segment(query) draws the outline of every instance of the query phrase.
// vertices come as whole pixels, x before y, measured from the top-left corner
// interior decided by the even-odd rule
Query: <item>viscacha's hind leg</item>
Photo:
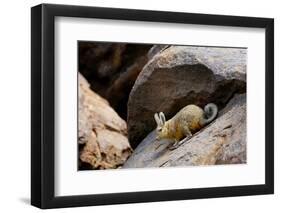
[[[184,126],[182,130],[183,130],[183,135],[186,137],[182,140],[186,140],[185,139],[187,140],[191,138],[192,136],[192,134],[188,126]]]

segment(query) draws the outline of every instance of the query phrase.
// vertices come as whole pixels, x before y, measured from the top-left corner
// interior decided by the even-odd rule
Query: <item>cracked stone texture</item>
[[[79,154],[80,164],[85,164],[90,165],[88,169],[101,169],[116,168],[123,164],[132,152],[127,136],[127,126],[125,121],[119,117],[117,113],[112,109],[107,101],[92,91],[89,87],[88,83],[80,73],[79,76],[79,108],[78,131],[78,141],[80,150]]]

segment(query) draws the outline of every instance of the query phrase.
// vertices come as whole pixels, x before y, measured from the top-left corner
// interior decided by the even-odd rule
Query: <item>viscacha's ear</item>
[[[163,112],[160,112],[159,115],[160,115],[160,119],[163,124],[164,125],[166,121],[166,120],[165,116]]]
[[[157,126],[161,126],[161,121],[158,114],[156,112],[154,115],[154,118],[157,124]]]

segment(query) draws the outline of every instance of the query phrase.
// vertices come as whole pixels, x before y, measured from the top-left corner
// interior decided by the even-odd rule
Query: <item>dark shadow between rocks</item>
[[[78,69],[90,84],[92,90],[106,99],[110,104],[123,119],[126,119],[127,115],[127,103],[129,94],[139,73],[140,73],[143,67],[148,62],[148,53],[152,45],[146,44],[137,44],[115,43],[92,42],[84,41],[80,41],[78,50],[79,52],[79,65]]]

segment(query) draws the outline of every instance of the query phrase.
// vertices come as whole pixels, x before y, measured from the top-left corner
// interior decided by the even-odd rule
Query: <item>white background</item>
[[[38,212],[39,210],[28,205],[29,201],[30,192],[30,7],[37,4],[41,3],[41,1],[22,1],[3,1],[1,5],[1,40],[0,38],[1,46],[1,76],[0,80],[1,102],[0,108],[1,138],[1,150],[0,159],[1,165],[0,188],[1,212],[11,212],[15,211],[26,212]],[[276,171],[275,180],[275,195],[229,198],[209,199],[186,201],[160,202],[155,203],[120,205],[51,210],[53,212],[91,212],[95,211],[112,212],[133,212],[154,211],[169,212],[173,211],[186,212],[247,212],[261,211],[259,212],[273,211],[280,208],[281,190],[280,150],[281,146],[279,142],[281,138],[280,127],[280,110],[275,112],[275,129],[276,133],[275,138],[275,165]],[[131,8],[180,11],[203,13],[235,15],[275,17],[275,58],[278,59],[281,54],[281,49],[279,37],[281,36],[281,28],[280,21],[281,17],[279,1],[245,1],[241,0],[229,1],[209,0],[203,1],[199,0],[195,1],[179,1],[175,0],[171,1],[132,1],[128,0],[118,1],[111,0],[103,1],[77,1],[71,0],[49,1],[45,3],[79,4],[86,5]],[[275,66],[276,73],[275,76],[276,87],[275,88],[275,109],[281,108],[280,95],[281,86],[276,83],[281,81],[280,71],[281,67],[280,61],[276,59]]]

